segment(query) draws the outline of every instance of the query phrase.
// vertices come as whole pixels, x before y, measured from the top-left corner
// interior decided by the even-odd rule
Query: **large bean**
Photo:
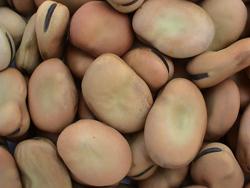
[[[146,148],[153,161],[160,166],[166,168],[179,168],[187,165],[193,160],[202,144],[206,129],[207,123],[207,112],[204,99],[198,88],[189,80],[181,78],[177,78],[170,81],[165,87],[157,98],[150,111],[147,117],[144,131]]]
[[[85,74],[82,83],[82,90],[85,101],[90,109],[97,117],[99,119],[122,132],[134,132],[142,129],[144,125],[147,114],[153,102],[151,93],[147,85],[125,62],[117,56],[113,54],[104,54],[99,57],[90,65]]]

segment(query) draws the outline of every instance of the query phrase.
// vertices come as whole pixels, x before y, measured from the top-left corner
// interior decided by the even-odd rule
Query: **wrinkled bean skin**
[[[8,0],[8,4],[16,10],[21,14],[27,16],[33,14],[35,12],[36,8],[35,4],[33,0],[21,0],[23,1],[17,0]]]
[[[144,125],[147,114],[153,102],[152,95],[147,85],[121,58],[113,54],[103,54],[96,59],[89,67],[85,73],[82,83],[82,92],[87,105],[97,118],[120,131],[126,133],[130,133],[138,131],[142,129]]]
[[[112,128],[100,122],[93,120],[80,120],[64,129],[62,133],[59,136],[57,144],[57,148],[60,155],[63,160],[73,175],[73,177],[77,182],[86,184],[94,186],[105,186],[112,185],[117,183],[124,178],[127,174],[131,165],[132,160],[132,156],[130,148],[126,140],[119,132]]]
[[[214,36],[214,27],[213,23],[211,19],[204,10],[195,4],[191,2],[186,1],[158,0],[148,0],[143,4],[141,8],[137,10],[133,18],[133,28],[136,34],[145,42],[149,43],[163,53],[172,57],[179,58],[185,58],[194,56],[199,54],[205,51],[209,46]]]
[[[31,76],[29,82],[29,98],[28,98],[31,117],[35,125],[41,130],[53,133],[57,133],[67,126],[73,121],[77,111],[78,101],[78,96],[75,84],[71,74],[69,70],[63,62],[59,59],[50,59],[41,63],[35,70]]]
[[[18,170],[14,159],[10,153],[4,148],[1,145],[0,148],[0,159],[1,157],[0,164],[0,187],[5,188],[22,188],[22,186]]]
[[[0,26],[4,27],[10,34],[12,37],[14,41],[16,46],[19,44],[22,38],[23,33],[26,25],[25,21],[22,17],[12,10],[7,7],[0,7],[0,18],[4,18],[5,19],[0,19]]]
[[[217,188],[221,187],[234,188],[239,188],[243,187],[244,182],[244,178],[243,173],[231,150],[227,146],[223,144],[214,142],[204,145],[196,159],[192,164],[191,169],[191,175],[195,183],[206,186],[210,188]]]
[[[19,70],[29,74],[31,74],[38,65],[40,62],[40,56],[37,41],[35,30],[36,14],[34,14],[30,19],[26,26],[21,43],[16,55],[16,65]]]
[[[188,172],[188,168],[186,167],[182,168],[173,170],[167,169],[163,169],[161,168],[156,171],[152,176],[145,180],[139,182],[139,188],[166,188],[179,187],[182,182],[186,176]]]
[[[240,121],[240,125],[238,139],[237,147],[236,151],[236,155],[239,162],[242,168],[245,172],[249,174],[250,172],[250,167],[249,169],[250,163],[250,157],[249,138],[249,134],[250,110],[250,105],[248,105],[245,110],[242,116]]]
[[[240,106],[240,95],[239,90],[236,84],[233,80],[227,80],[207,90],[205,94],[205,98],[207,107],[208,115],[208,123],[205,138],[206,140],[213,141],[217,140],[226,134],[236,121],[239,112]],[[222,118],[222,117],[226,117],[227,118]]]
[[[24,188],[45,188],[43,187],[50,188],[72,188],[71,181],[68,171],[60,159],[56,151],[56,146],[52,142],[47,139],[43,138],[34,138],[27,140],[23,141],[18,144],[15,150],[14,156],[21,173],[21,176]]]
[[[250,61],[249,57],[250,53],[250,38],[245,38],[234,43],[228,47],[222,50],[215,52],[209,51],[195,57],[187,66],[187,70],[191,76],[192,80],[201,88],[206,88],[214,86],[236,73],[244,69],[250,65]]]
[[[26,133],[29,128],[30,124],[30,119],[26,104],[27,86],[24,78],[22,74],[16,69],[12,68],[8,68],[0,73],[0,136],[4,136],[10,138],[16,138],[22,136]]]
[[[163,55],[159,52],[155,50],[148,48],[143,47],[139,48],[136,48],[132,50],[125,54],[123,58],[128,65],[144,80],[153,91],[157,90],[163,86],[171,77],[172,76],[174,71],[173,64],[170,59]]]
[[[186,166],[194,159],[201,145],[205,134],[207,122],[207,113],[204,99],[200,91],[193,83],[186,79],[181,78],[177,78],[170,81],[165,87],[157,98],[148,115],[146,121],[144,133],[146,148],[150,156],[155,163],[164,168],[170,168],[174,169]]]
[[[119,0],[107,0],[107,1],[113,8],[122,13],[129,13],[134,11],[140,7],[144,2],[144,0],[121,0],[123,1]]]
[[[201,4],[202,8],[211,16],[215,25],[215,35],[213,41],[210,46],[209,49],[210,50],[218,51],[228,46],[239,38],[244,29],[247,19],[247,11],[246,7],[242,1],[240,0],[204,0]]]
[[[66,54],[67,64],[71,71],[73,75],[77,78],[82,79],[88,67],[94,60],[94,58],[89,55],[81,50],[76,48],[71,45],[71,46],[68,47],[67,50]]]
[[[69,20],[69,11],[67,7],[62,4],[58,3],[54,1],[46,1],[40,5],[37,11],[36,22],[35,27],[37,38],[38,45],[41,56],[44,60],[51,58],[60,57],[62,54],[65,36],[66,31]]]
[[[85,4],[79,8],[73,16],[71,21],[70,28],[70,40],[73,45],[87,52],[91,55],[96,57],[104,53],[113,53],[120,56],[124,54],[131,46],[133,42],[133,34],[130,21],[127,15],[119,13],[111,8],[105,1],[92,1]]]
[[[7,30],[0,26],[0,44],[1,42],[0,51],[0,71],[1,71],[8,67],[11,62],[14,58],[15,54],[15,45],[13,39]]]
[[[157,169],[157,165],[154,164],[148,155],[145,147],[144,136],[143,132],[137,133],[139,134],[134,135],[134,137],[129,140],[130,147],[132,152],[132,165],[128,173],[128,176],[133,179],[138,180],[142,180],[146,179],[152,175],[155,171]]]

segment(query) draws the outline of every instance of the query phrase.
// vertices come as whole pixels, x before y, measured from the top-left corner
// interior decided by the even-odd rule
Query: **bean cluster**
[[[0,188],[80,188],[95,187],[118,188],[250,188],[250,5],[248,0],[66,0],[0,0]]]

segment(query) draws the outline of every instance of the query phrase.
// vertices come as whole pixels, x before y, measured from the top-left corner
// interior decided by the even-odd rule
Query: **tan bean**
[[[247,11],[246,7],[242,1],[240,0],[204,0],[201,4],[202,8],[211,16],[215,25],[215,35],[212,43],[209,48],[209,50],[220,50],[228,46],[239,38],[244,29],[247,19]]]
[[[239,90],[236,84],[233,80],[227,80],[207,90],[205,94],[205,98],[207,106],[208,116],[208,121],[206,133],[205,138],[206,140],[213,141],[217,140],[226,134],[236,121],[239,112],[240,106],[240,95]]]
[[[29,74],[31,74],[38,65],[40,62],[40,56],[37,41],[35,29],[36,15],[35,13],[30,19],[27,24],[25,28],[25,29],[21,43],[16,55],[16,65],[19,70]]]
[[[27,90],[27,86],[24,78],[20,72],[16,69],[12,68],[8,68],[0,73],[0,105],[1,103],[0,112],[0,136],[2,136],[14,138],[19,137],[25,134],[29,128],[30,122],[29,114],[27,109],[26,102]]]
[[[144,125],[147,114],[153,102],[151,93],[146,83],[119,57],[113,54],[104,54],[99,57],[90,65],[85,74],[82,83],[82,92],[87,105],[97,118],[102,121],[122,132],[130,133],[142,130]]]
[[[57,59],[50,59],[41,63],[35,70],[31,76],[29,83],[29,98],[28,98],[31,117],[35,125],[40,129],[44,131],[55,133],[59,132],[73,121],[77,111],[78,101],[78,97],[76,87],[73,79],[68,68],[64,64],[61,60]]]
[[[178,1],[166,0],[148,0],[143,4],[141,8],[137,10],[133,18],[133,28],[136,34],[144,41],[150,44],[156,48],[163,53],[172,57],[181,58],[185,58],[194,56],[206,51],[213,39],[214,35],[214,27],[213,23],[211,19],[204,10],[197,5],[191,2],[179,0]]]
[[[15,45],[13,40],[11,36],[7,30],[0,26],[0,60],[0,71],[1,71],[7,68],[11,62],[14,58],[15,54]]]
[[[122,13],[128,13],[133,12],[139,8],[140,8],[140,7],[144,2],[144,0],[107,0],[113,8]]]
[[[35,187],[40,188],[44,187],[49,188],[72,188],[71,180],[68,172],[66,168],[59,157],[57,153],[55,145],[49,140],[44,138],[35,138],[29,139],[21,142],[16,146],[15,153],[15,159],[19,168],[21,172],[23,185],[26,188],[31,188]]]
[[[205,101],[199,89],[189,80],[181,78],[177,78],[170,81],[165,87],[157,98],[150,111],[147,117],[144,132],[145,142],[146,148],[150,156],[155,163],[164,168],[178,168],[186,166],[193,160],[198,152],[203,140],[205,134],[207,123],[207,113]]]
[[[0,159],[1,157],[0,164],[0,187],[3,188],[22,188],[22,186],[20,178],[17,167],[15,163],[15,161],[11,154],[4,148],[1,145],[0,148]]]
[[[163,86],[173,75],[174,71],[174,67],[172,61],[168,58],[156,50],[144,47],[139,47],[141,48],[136,48],[131,50],[125,54],[123,58],[128,65],[144,80],[153,91],[157,90]]]
[[[206,88],[214,86],[233,75],[238,72],[244,69],[250,65],[250,57],[249,59],[250,51],[250,38],[245,38],[234,43],[228,47],[222,50],[215,52],[208,51],[194,58],[187,66],[187,70],[191,75],[194,82],[201,88]]]
[[[244,182],[244,178],[243,173],[231,150],[227,146],[223,144],[214,142],[214,143],[207,144],[202,148],[200,152],[197,156],[191,167],[191,174],[193,179],[195,183],[206,186],[210,188],[217,188],[221,187],[234,188],[238,188],[243,187]]]
[[[0,26],[4,27],[10,34],[12,36],[16,46],[20,43],[26,24],[25,20],[19,15],[15,12],[9,8],[7,7],[0,7]],[[3,18],[5,19],[2,19]]]
[[[36,32],[39,50],[41,55],[44,60],[47,59],[51,58],[60,57],[62,54],[64,41],[67,27],[69,19],[69,11],[67,7],[62,4],[58,3],[54,1],[46,1],[38,8],[37,12],[35,28]]]
[[[135,135],[130,139],[129,140],[130,147],[132,152],[132,165],[128,173],[128,176],[133,179],[138,180],[142,180],[146,179],[152,175],[156,170],[157,169],[157,165],[154,164],[148,155],[148,154],[145,147],[144,136],[143,132],[140,132]]]
[[[69,46],[68,46],[66,54],[67,64],[71,71],[73,75],[77,78],[82,79],[88,67],[94,60],[94,58],[89,55],[81,50],[76,48],[71,45]]]
[[[186,167],[183,168],[171,170],[169,169],[163,169],[161,168],[156,171],[152,176],[145,180],[139,182],[139,188],[166,188],[179,187],[186,176],[188,172],[188,168]]]
[[[119,132],[112,128],[100,122],[93,120],[80,120],[64,129],[62,133],[59,136],[57,144],[58,151],[61,157],[73,175],[74,179],[79,182],[94,186],[105,186],[112,185],[118,182],[124,178],[127,174],[131,165],[132,158],[131,151],[127,142]]]
[[[245,172],[249,174],[250,172],[250,158],[249,135],[250,137],[249,133],[250,113],[250,105],[248,105],[243,114],[240,121],[240,125],[238,139],[236,154],[238,160],[242,168]]]
[[[120,56],[124,54],[131,46],[133,42],[133,34],[130,21],[127,15],[119,13],[113,9],[104,1],[92,1],[85,4],[79,8],[73,16],[71,21],[70,28],[70,40],[73,45],[85,51],[94,56],[98,56],[104,53],[113,53]]]

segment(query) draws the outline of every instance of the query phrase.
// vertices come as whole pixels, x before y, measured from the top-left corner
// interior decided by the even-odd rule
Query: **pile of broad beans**
[[[85,188],[90,187],[125,188],[250,188],[250,1],[244,0],[110,0],[103,1],[88,0],[0,0],[0,188]]]

